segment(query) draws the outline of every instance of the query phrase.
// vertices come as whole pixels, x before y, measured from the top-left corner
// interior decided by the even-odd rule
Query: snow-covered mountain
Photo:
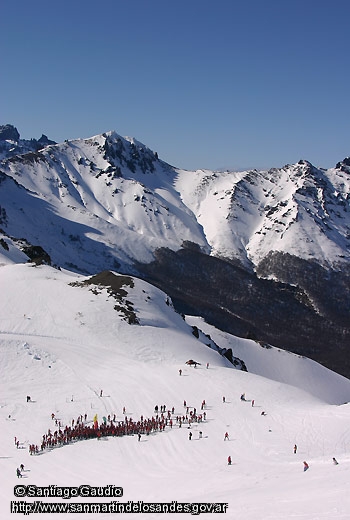
[[[1,138],[0,187],[0,254],[8,261],[41,260],[83,274],[94,274],[107,269],[141,276],[169,292],[179,309],[200,314],[221,328],[242,336],[249,335],[312,357],[343,373],[350,374],[350,367],[340,357],[349,343],[350,333],[348,314],[350,303],[349,279],[350,211],[349,204],[350,160],[346,159],[329,170],[314,167],[306,161],[267,171],[223,172],[179,170],[159,159],[158,154],[133,138],[124,138],[113,132],[92,137],[55,144],[45,136],[38,140],[23,141],[14,127],[7,125]],[[335,338],[336,346],[329,347],[330,337]],[[258,292],[260,304],[256,307]],[[236,294],[237,283],[241,290]]]
[[[193,211],[198,221],[203,227],[207,239],[211,247],[211,254],[227,258],[236,258],[244,265],[251,263],[255,268],[271,252],[288,253],[307,260],[312,259],[325,266],[336,266],[349,261],[350,245],[349,225],[350,197],[350,160],[347,159],[336,167],[326,171],[315,167],[306,161],[267,171],[229,172],[181,172],[177,184],[183,200]]]
[[[181,317],[174,309],[168,295],[140,279],[111,272],[87,276],[43,265],[14,263],[0,266],[0,283],[3,296],[0,300],[0,413],[2,449],[0,468],[2,476],[0,514],[4,520],[35,507],[43,520],[51,518],[48,507],[73,508],[66,515],[67,519],[110,518],[106,505],[87,514],[86,504],[135,503],[144,502],[147,513],[141,516],[147,520],[162,519],[164,514],[150,509],[149,503],[186,503],[192,514],[210,510],[213,504],[226,504],[226,518],[241,520],[309,518],[329,520],[348,517],[350,510],[350,501],[347,491],[350,465],[349,446],[350,381],[310,360],[251,340],[238,338],[214,328],[197,317]],[[140,424],[141,420],[161,420],[164,415],[164,431],[155,430],[147,436],[143,431],[139,443],[137,434],[84,438],[84,432],[64,444],[60,439],[63,432],[80,424],[91,431],[95,417],[101,432],[105,431],[101,425]],[[123,488],[123,496],[84,496],[81,486]],[[222,353],[231,349],[235,358],[244,361],[244,365],[233,365]],[[186,365],[189,358],[201,363],[196,368]],[[38,445],[38,454],[30,455],[29,446]],[[16,469],[23,463],[22,479],[16,476]],[[131,512],[126,518],[139,519],[139,513]],[[303,461],[308,462],[309,468],[305,473]],[[80,487],[82,496],[73,496]],[[239,399],[244,392],[246,401]],[[184,518],[192,518],[190,511]]]
[[[184,204],[174,186],[174,180],[177,174],[175,169],[158,160],[155,154],[133,139],[123,139],[113,132],[88,139],[71,141],[58,145],[49,146],[39,151],[13,157],[1,163],[1,170],[7,177],[12,203],[1,205],[4,211],[3,226],[10,236],[19,237],[25,236],[30,243],[40,243],[48,253],[54,263],[64,266],[76,265],[77,270],[93,273],[108,267],[119,265],[130,268],[135,260],[149,262],[155,249],[161,247],[180,248],[183,240],[191,240],[209,249],[204,233],[191,211]],[[25,198],[18,208],[17,197]]]
[[[24,219],[44,201],[47,208],[47,217],[34,222],[33,237],[27,237],[31,242],[45,237],[45,246],[53,261],[62,265],[67,257],[60,258],[58,246],[48,243],[47,230],[51,225],[57,227],[56,217],[74,222],[77,226],[76,235],[81,243],[77,248],[65,247],[68,257],[70,248],[90,252],[92,243],[105,243],[112,251],[112,256],[121,263],[132,264],[134,260],[149,261],[154,250],[165,245],[171,249],[178,249],[184,240],[192,241],[214,256],[238,260],[243,265],[256,267],[270,252],[285,252],[307,260],[312,259],[325,266],[336,266],[349,260],[350,239],[349,210],[350,160],[346,159],[336,167],[327,171],[316,168],[306,161],[267,171],[227,172],[198,171],[194,172],[179,170],[159,160],[158,155],[133,138],[123,138],[112,131],[89,139],[68,141],[23,154],[23,144],[20,152],[1,162],[1,171],[26,189],[33,202],[21,210]],[[98,256],[94,260],[79,258],[79,268],[94,272],[106,266],[106,261]],[[6,225],[10,235],[18,237],[17,218],[11,217],[11,208]],[[6,140],[6,145],[15,147],[16,142]],[[79,225],[90,228],[79,230]]]
[[[161,519],[163,505],[188,508],[185,518],[222,512],[231,520],[347,518],[350,513],[348,492],[350,384],[347,356],[349,341],[348,198],[349,160],[326,172],[305,162],[269,172],[185,172],[162,162],[157,154],[132,138],[123,138],[112,132],[89,139],[61,143],[22,141],[11,126],[4,129],[0,175],[0,389],[1,455],[0,517],[5,520],[35,511],[45,520],[51,518],[56,506],[70,519],[111,518],[107,507],[144,508],[146,520]],[[109,493],[113,486],[123,488],[123,496],[101,496],[101,489]],[[309,358],[336,368],[339,374]],[[135,509],[126,518],[140,518]],[[81,496],[89,489],[98,496]],[[67,491],[78,496],[61,498]],[[15,471],[23,464],[21,478]],[[148,435],[145,425],[154,425]],[[33,444],[38,452],[29,454]]]

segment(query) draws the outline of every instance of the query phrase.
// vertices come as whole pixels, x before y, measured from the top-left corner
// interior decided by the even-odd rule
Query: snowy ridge
[[[14,155],[0,162],[0,170],[28,191],[26,205],[17,205],[15,190],[10,200],[2,189],[2,230],[10,237],[24,237],[31,243],[40,243],[56,264],[91,273],[107,268],[132,266],[134,261],[150,262],[156,249],[162,247],[178,250],[185,241],[196,243],[205,252],[216,256],[237,260],[243,265],[254,268],[271,252],[286,252],[306,260],[313,259],[323,266],[337,268],[342,263],[349,261],[350,214],[349,207],[350,174],[346,161],[327,171],[316,168],[306,161],[268,171],[224,172],[200,171],[194,172],[179,170],[161,161],[157,154],[135,139],[121,137],[113,131],[90,138],[69,141],[56,145],[50,144],[38,151]]]
[[[350,510],[350,500],[347,492],[350,463],[350,440],[349,419],[350,381],[305,358],[228,335],[193,317],[183,318],[175,312],[166,294],[139,279],[112,274],[116,284],[113,294],[99,277],[88,277],[50,267],[18,264],[1,266],[0,283],[6,298],[0,299],[0,367],[2,376],[0,384],[0,415],[3,453],[0,461],[2,476],[0,515],[5,520],[13,517],[10,507],[15,485],[58,486],[123,486],[124,495],[120,501],[212,503],[228,503],[227,518],[242,520],[309,518],[346,518]],[[141,415],[153,417],[155,405],[174,408],[173,427],[168,424],[165,431],[142,436],[140,443],[135,435],[78,441],[31,456],[28,450],[30,443],[40,444],[43,435],[58,428],[51,414],[65,426],[81,415],[87,414],[86,424],[91,425],[95,413],[100,423],[103,417],[115,413],[118,421],[124,421],[126,416],[136,421]],[[234,354],[245,360],[249,372],[237,370],[228,360],[206,345],[208,335],[222,348],[232,348]],[[188,415],[183,399],[190,409],[206,413],[205,421],[179,426],[175,417]],[[44,503],[109,502],[110,498],[75,499],[47,498]],[[67,514],[67,518],[87,519],[97,515],[80,513]],[[130,324],[124,313],[132,308],[138,321]],[[164,518],[162,514],[150,512],[142,516],[148,520]],[[196,369],[185,364],[190,357],[201,363]],[[24,464],[23,479],[17,479],[16,468]],[[193,334],[193,325],[204,331],[198,338]],[[309,463],[309,471],[303,472],[303,460]],[[110,518],[110,514],[98,513],[102,520]],[[52,514],[41,514],[43,520],[51,518]],[[23,496],[21,500],[33,502],[33,498]],[[332,462],[333,456],[340,462],[336,467]],[[244,391],[247,402],[239,400]],[[232,466],[227,465],[228,456],[232,457]],[[18,450],[14,443],[15,436],[19,442]],[[224,441],[225,432],[229,433],[229,440]],[[126,515],[136,519],[139,514]]]
[[[172,169],[160,163],[156,171],[152,163],[158,160],[149,150],[147,162],[143,156],[139,161],[139,153],[134,141],[129,142],[112,133],[88,139],[66,142],[61,145],[51,146],[35,154],[27,154],[10,159],[2,165],[2,171],[28,190],[26,206],[20,206],[24,220],[30,219],[32,223],[24,233],[18,229],[21,216],[17,217],[18,206],[15,202],[10,207],[5,203],[3,207],[7,216],[5,229],[10,236],[25,236],[29,242],[45,242],[45,247],[55,263],[62,265],[71,264],[66,260],[71,256],[75,263],[89,272],[94,272],[105,267],[122,263],[130,264],[134,258],[143,261],[150,261],[154,248],[166,245],[178,249],[184,239],[192,240],[206,246],[202,231],[180,199],[172,186]],[[65,258],[61,256],[63,252],[52,234],[61,235]],[[46,208],[47,218],[42,219],[43,200]]]
[[[194,212],[198,221],[202,225],[208,241],[213,249],[212,254],[223,257],[236,258],[243,264],[256,266],[270,251],[278,251],[292,254],[305,259],[316,259],[321,265],[334,266],[349,259],[349,191],[350,183],[349,172],[336,169],[325,171],[316,168],[306,161],[301,161],[297,164],[267,171],[232,172],[196,172],[189,189],[187,172],[182,172],[178,179],[177,183],[185,202]]]

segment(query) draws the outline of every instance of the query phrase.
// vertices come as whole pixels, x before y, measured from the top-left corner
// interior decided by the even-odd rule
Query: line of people
[[[99,424],[96,420],[91,424],[80,422],[72,426],[65,426],[63,429],[59,428],[53,432],[49,428],[47,433],[43,435],[40,446],[33,444],[29,444],[29,453],[33,455],[43,451],[46,449],[50,449],[81,440],[111,436],[119,436],[139,434],[144,434],[148,435],[153,432],[160,431],[164,431],[167,422],[160,415],[151,419],[142,419],[135,421],[131,418],[125,417],[124,421],[119,421],[107,423],[103,422]]]
[[[155,405],[155,414],[150,418],[145,418],[142,414],[138,421],[135,421],[131,418],[125,417],[123,421],[117,421],[115,414],[102,418],[102,422],[98,422],[96,414],[92,421],[87,421],[87,414],[79,416],[75,421],[73,418],[69,426],[62,427],[61,422],[56,418],[54,413],[51,414],[51,418],[55,423],[56,428],[53,432],[50,427],[45,435],[43,435],[40,445],[34,444],[29,444],[29,451],[30,455],[35,455],[47,449],[50,449],[80,440],[110,436],[138,435],[138,441],[141,435],[148,435],[151,433],[164,431],[166,427],[172,428],[176,424],[180,429],[183,424],[201,423],[206,417],[206,412],[197,415],[196,408],[190,411],[186,404],[186,414],[178,414],[174,417],[175,407],[166,411],[166,406],[162,404],[160,415],[158,412],[159,408]],[[202,401],[202,409],[205,406]]]

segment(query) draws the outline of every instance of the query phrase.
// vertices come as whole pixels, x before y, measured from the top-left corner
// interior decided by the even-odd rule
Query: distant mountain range
[[[155,152],[133,138],[122,137],[114,132],[57,144],[43,135],[40,139],[22,140],[17,128],[6,124],[0,130],[0,262],[43,262],[83,274],[95,274],[108,269],[138,276],[159,287],[170,295],[177,310],[187,314],[201,315],[210,323],[227,332],[284,348],[309,357],[350,378],[350,360],[348,354],[350,343],[350,158],[346,158],[330,169],[317,168],[307,161],[265,171],[194,171],[181,170],[162,161]]]

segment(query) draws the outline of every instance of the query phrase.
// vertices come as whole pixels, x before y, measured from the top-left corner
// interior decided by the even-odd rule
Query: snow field
[[[190,318],[222,347],[231,346],[254,372],[236,371],[225,358],[198,341],[192,334],[189,325],[167,305],[164,293],[138,280],[128,291],[127,300],[132,301],[141,325],[129,325],[114,309],[115,302],[104,289],[95,294],[86,287],[71,287],[68,283],[85,278],[45,267],[35,268],[29,265],[5,266],[0,271],[0,283],[6,298],[0,298],[0,413],[2,448],[0,464],[2,478],[0,516],[6,520],[11,518],[10,501],[15,499],[13,489],[16,484],[44,486],[116,485],[124,488],[123,502],[130,500],[150,502],[226,502],[229,506],[225,518],[253,520],[349,518],[350,500],[347,492],[350,467],[350,410],[343,397],[350,394],[348,381],[310,361],[273,349],[263,349],[254,343],[229,337]],[[55,426],[51,413],[65,426],[85,412],[89,422],[97,412],[99,419],[115,412],[118,421],[124,419],[123,411],[134,420],[154,415],[154,405],[175,408],[172,429],[142,437],[131,436],[84,440],[30,457],[28,450],[29,443],[40,444],[42,435]],[[192,411],[195,406],[198,413],[206,412],[206,421],[178,428],[174,417],[186,414],[184,400]],[[22,462],[25,466],[24,479],[16,479],[16,469]],[[186,366],[185,361],[191,357],[202,364],[196,368]],[[86,519],[97,515],[73,514],[69,518]],[[161,518],[162,514],[150,513],[141,516],[147,519]],[[303,473],[303,459],[308,461],[310,469]],[[20,449],[15,449],[14,436],[20,440]],[[127,514],[125,518],[140,518],[138,514]],[[241,403],[240,396],[244,391],[247,401]],[[332,465],[332,457],[336,457],[340,465]],[[108,514],[98,514],[99,519],[110,518]],[[226,465],[229,454],[232,458],[232,466]],[[39,518],[46,520],[51,515],[41,514]],[[318,390],[323,384],[324,394],[320,396]],[[295,442],[298,447],[297,454],[292,453]],[[59,497],[45,500],[63,502]],[[230,440],[223,441],[226,430]],[[33,402],[25,402],[28,394]],[[207,405],[201,410],[203,398]]]

